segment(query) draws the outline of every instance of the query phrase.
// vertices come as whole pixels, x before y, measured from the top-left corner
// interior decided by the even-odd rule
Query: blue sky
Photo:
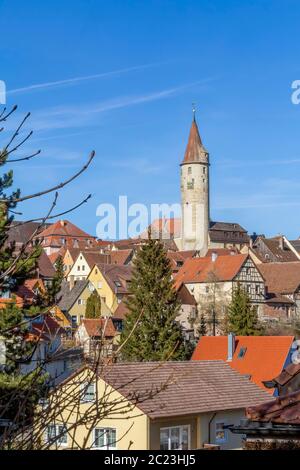
[[[97,221],[96,209],[99,203],[116,203],[119,195],[127,195],[130,203],[172,203],[180,201],[179,182],[179,164],[183,156],[192,116],[190,103],[197,102],[197,119],[202,139],[211,157],[211,219],[238,222],[249,231],[271,235],[284,233],[291,238],[299,237],[300,150],[299,145],[300,107],[291,103],[291,83],[300,78],[300,46],[299,37],[300,3],[296,0],[217,0],[213,1],[185,0],[114,0],[34,1],[0,0],[0,79],[5,81],[8,90],[7,103],[20,106],[15,119],[19,119],[29,110],[32,114],[29,127],[36,131],[25,149],[29,152],[41,148],[41,156],[26,163],[15,165],[15,182],[25,194],[42,189],[70,176],[84,163],[92,149],[96,150],[95,162],[82,177],[61,192],[56,210],[64,210],[78,202],[91,192],[93,196],[89,203],[68,217],[85,230],[95,234]],[[19,206],[26,217],[44,215],[51,200],[50,196]]]

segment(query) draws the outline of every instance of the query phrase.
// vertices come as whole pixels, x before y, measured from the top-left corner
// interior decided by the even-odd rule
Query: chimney
[[[279,240],[279,248],[282,250],[284,250],[284,240],[282,235],[280,235]]]
[[[69,278],[69,282],[70,292],[73,288],[75,284],[74,277],[75,276],[70,276]]]
[[[215,252],[212,252],[211,257],[212,262],[215,262],[217,260],[218,256],[219,255]]]
[[[229,333],[227,339],[228,343],[227,360],[227,361],[231,362],[232,361],[235,350],[235,334],[233,333]]]

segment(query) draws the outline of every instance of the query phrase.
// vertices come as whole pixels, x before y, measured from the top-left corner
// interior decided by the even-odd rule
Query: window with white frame
[[[63,425],[50,424],[47,428],[46,435],[46,441],[54,445],[56,444],[64,446],[68,445],[67,444],[67,436],[66,427]]]
[[[106,450],[116,449],[116,429],[114,428],[95,428],[94,431],[93,447],[99,449],[108,449]]]
[[[83,384],[82,385],[82,402],[93,402],[95,399],[95,384],[93,383],[85,383]]]
[[[98,283],[98,288],[101,289],[102,287],[102,283],[100,280]]]
[[[190,428],[189,424],[184,426],[180,426],[161,428],[160,431],[160,450],[188,450],[190,447]]]
[[[216,443],[222,443],[227,441],[227,431],[224,427],[225,425],[224,421],[222,422],[216,422],[215,425],[215,437]]]

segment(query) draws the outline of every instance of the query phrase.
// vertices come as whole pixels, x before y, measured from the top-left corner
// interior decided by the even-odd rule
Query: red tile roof
[[[123,301],[121,301],[118,305],[118,306],[113,315],[114,317],[115,318],[123,320],[125,320],[126,316],[127,315],[129,311],[127,306],[125,302]]]
[[[66,220],[60,220],[52,224],[35,237],[39,240],[42,240],[42,245],[45,246],[59,247],[63,246],[84,249],[85,247],[98,246],[95,238],[82,230],[70,222]],[[61,240],[64,239],[64,242]]]
[[[294,336],[236,336],[235,346],[235,350],[232,361],[227,361],[228,341],[228,336],[203,336],[199,341],[197,346],[193,354],[192,360],[221,360],[225,361],[234,369],[244,375],[250,375],[252,381],[265,390],[273,395],[274,389],[267,389],[261,382],[267,381],[280,374],[283,368],[294,339]],[[237,358],[242,347],[247,349],[243,358]]]
[[[49,315],[45,315],[42,321],[33,321],[32,326],[31,333],[35,335],[39,335],[45,339],[47,338],[50,340],[62,335],[66,335],[66,330],[60,326],[58,322],[53,318]]]
[[[207,163],[208,161],[207,152],[202,143],[197,124],[194,118],[191,127],[188,142],[185,152],[183,163],[189,163],[200,162]]]
[[[59,250],[49,255],[48,256],[49,259],[54,267],[57,260],[61,255],[62,259],[64,257],[67,250],[65,247],[61,247]]]
[[[243,409],[251,404],[255,405],[262,403],[268,399],[268,394],[235,371],[222,361],[167,361],[165,362],[152,362],[118,363],[100,369],[100,373],[103,379],[114,387],[124,396],[135,403],[137,400],[137,406],[146,414],[152,418],[184,416],[202,413],[209,413],[220,410]]]
[[[133,255],[133,250],[131,249],[124,249],[126,250],[121,250],[111,251],[109,255],[110,257],[110,264],[125,265],[130,261]]]
[[[39,237],[60,236],[80,238],[90,238],[94,239],[95,238],[82,230],[70,222],[66,220],[60,220],[52,224],[39,234]]]
[[[45,287],[43,282],[42,279],[28,279],[21,285],[19,287],[16,295],[22,298],[23,299],[25,304],[30,304],[37,298],[36,291],[37,290],[41,293],[45,291]]]
[[[116,331],[111,318],[100,318],[98,319],[83,319],[82,322],[87,332],[88,336],[93,337],[102,336],[103,332],[104,327],[105,328],[104,337],[113,337],[116,335]]]
[[[175,278],[175,283],[176,287],[183,283],[193,283],[210,282],[212,276],[219,281],[230,281],[234,279],[239,272],[249,255],[238,254],[234,255],[218,256],[214,262],[211,257],[195,258],[187,259],[183,266],[179,271]]]
[[[267,287],[269,292],[273,293],[286,294],[290,294],[294,293],[299,288],[300,284],[300,262],[275,262],[273,263],[266,263],[258,264],[257,267],[261,273],[266,282]]]
[[[264,403],[260,405],[246,408],[246,414],[247,418],[253,421],[258,422],[269,422],[278,424],[299,425],[300,423],[300,390],[297,391],[282,397],[279,397],[272,401]]]

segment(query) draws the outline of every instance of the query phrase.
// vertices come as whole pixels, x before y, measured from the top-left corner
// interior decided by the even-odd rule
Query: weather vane
[[[193,119],[195,120],[196,107],[196,103],[194,102],[193,101],[192,105]]]

